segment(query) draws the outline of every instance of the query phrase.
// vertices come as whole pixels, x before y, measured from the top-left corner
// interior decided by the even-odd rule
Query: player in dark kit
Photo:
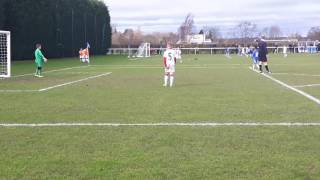
[[[267,48],[267,44],[263,39],[259,39],[258,41],[259,53],[259,67],[260,73],[263,73],[262,66],[263,65],[264,65],[266,70],[267,70],[268,73],[271,73],[268,66],[268,61],[267,56],[268,52]]]

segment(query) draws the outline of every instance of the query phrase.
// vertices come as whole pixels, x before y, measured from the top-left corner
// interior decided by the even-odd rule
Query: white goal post
[[[139,47],[137,52],[135,56],[139,58],[146,57],[150,57],[151,55],[151,44],[149,43],[142,43]]]
[[[0,78],[7,78],[11,76],[11,36],[9,31],[0,31]]]

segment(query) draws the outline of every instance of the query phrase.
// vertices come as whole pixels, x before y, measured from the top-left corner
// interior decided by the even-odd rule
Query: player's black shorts
[[[259,61],[263,62],[267,62],[268,60],[266,55],[261,55],[263,56],[259,56]]]

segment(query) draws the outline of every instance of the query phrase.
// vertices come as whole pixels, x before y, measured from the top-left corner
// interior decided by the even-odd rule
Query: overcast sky
[[[148,0],[104,0],[110,10],[112,24],[116,24],[118,29],[122,31],[127,28],[131,28],[136,29],[140,27],[142,31],[149,33],[152,32],[177,32],[178,27],[183,21],[186,15],[190,12],[194,14],[195,18],[195,22],[198,29],[204,26],[212,26],[219,27],[224,36],[228,36],[232,28],[242,21],[250,21],[255,23],[261,28],[273,25],[279,25],[285,35],[291,34],[296,32],[305,35],[312,26],[320,26],[320,0],[224,0]]]

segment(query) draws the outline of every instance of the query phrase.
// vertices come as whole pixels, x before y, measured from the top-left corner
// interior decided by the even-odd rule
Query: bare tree
[[[281,28],[279,26],[276,25],[272,26],[263,28],[261,32],[260,31],[260,36],[264,36],[269,38],[274,39],[281,37],[282,33]]]
[[[181,41],[185,41],[187,40],[187,36],[193,33],[194,28],[195,30],[194,19],[194,15],[190,13],[186,16],[186,17],[184,21],[181,25],[178,30],[179,36]]]
[[[117,40],[119,44],[119,47],[124,47],[128,46],[128,40],[126,36],[122,34],[121,33],[118,37],[118,40]]]
[[[170,43],[175,43],[179,41],[179,35],[175,33],[169,33],[168,36],[168,38],[167,38]]]
[[[123,35],[129,38],[133,38],[134,34],[135,33],[133,29],[125,29]]]
[[[119,36],[122,34],[120,33],[116,32],[118,33],[112,33],[112,45],[117,47],[120,46],[119,38],[120,40]]]
[[[117,24],[113,24],[111,25],[112,31],[112,33],[117,33],[118,32],[117,29]]]
[[[126,38],[126,43],[128,46],[129,47],[131,46],[135,35],[135,33],[133,29],[125,29],[124,33],[123,34],[125,40]]]
[[[316,27],[313,27],[309,30],[308,34],[308,38],[312,39],[313,40],[320,40],[320,26]]]
[[[140,29],[139,27],[135,32],[134,30],[134,35],[132,43],[135,45],[140,45],[143,41],[143,34],[141,30]]]
[[[237,25],[235,29],[237,33],[239,38],[241,38],[241,40],[243,44],[247,44],[250,38],[257,36],[257,25],[251,22],[245,21]]]
[[[267,27],[263,28],[259,35],[260,36],[268,37],[269,35],[269,29],[270,28]]]
[[[153,34],[149,34],[147,36],[146,34],[143,38],[143,41],[146,42],[151,43],[151,45],[156,45],[160,42],[159,41],[156,36],[152,35]]]
[[[300,40],[303,39],[302,35],[298,33],[294,33],[292,34],[291,34],[287,37],[292,38]]]
[[[220,37],[221,39],[221,34],[219,28],[215,27],[212,27],[206,26],[203,28],[204,32],[205,34],[206,32],[206,36],[207,38],[212,40],[213,41],[217,41]]]
[[[269,28],[269,38],[274,38],[272,39],[279,38],[282,34],[280,27],[276,25],[272,26]]]

